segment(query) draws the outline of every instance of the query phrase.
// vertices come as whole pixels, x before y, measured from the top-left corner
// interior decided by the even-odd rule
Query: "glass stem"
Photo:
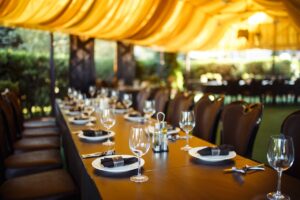
[[[276,195],[281,195],[281,184],[282,170],[280,170],[278,171],[278,175],[277,188]]]
[[[186,135],[186,146],[189,146],[189,132],[187,130]]]
[[[138,176],[141,176],[141,170],[140,167],[141,169],[140,164],[140,160],[141,160],[139,155],[138,160]]]

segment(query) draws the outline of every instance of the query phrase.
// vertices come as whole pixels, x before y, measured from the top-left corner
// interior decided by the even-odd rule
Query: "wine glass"
[[[89,85],[89,93],[91,98],[93,98],[95,96],[96,92],[96,87],[91,85],[90,87]]]
[[[108,89],[106,88],[101,88],[100,95],[101,98],[106,98],[108,95]]]
[[[114,109],[115,107],[119,97],[119,94],[117,90],[112,90],[111,93],[111,97],[110,98],[113,104]]]
[[[132,95],[130,94],[126,94],[126,92],[123,96],[123,100],[122,101],[128,111],[129,108],[132,104]]]
[[[129,145],[130,149],[138,158],[138,174],[134,176],[133,176],[129,179],[134,182],[146,182],[148,179],[148,177],[144,175],[141,175],[141,157],[147,153],[150,148],[150,140],[145,131],[142,127],[132,127],[131,130],[129,138]]]
[[[283,135],[278,135],[276,136],[271,136],[268,147],[267,158],[270,165],[273,168],[278,172],[277,190],[276,192],[272,192],[267,194],[267,198],[273,200],[284,200],[289,199],[291,198],[287,195],[281,193],[281,180],[282,172],[286,170],[291,167],[294,161],[294,150],[293,141],[291,137]]]
[[[189,145],[189,132],[191,132],[195,125],[195,121],[194,112],[192,111],[182,111],[179,123],[180,127],[186,134],[186,145],[180,149],[186,151],[187,151],[191,149],[191,147]]]
[[[116,121],[114,113],[112,109],[103,109],[100,113],[100,120],[101,124],[107,129],[108,133],[113,126],[114,126]],[[111,141],[109,137],[107,141],[103,143],[103,145],[110,146],[114,145],[114,142]]]
[[[153,100],[146,100],[144,104],[143,111],[144,112],[147,119],[149,118],[150,120],[151,116],[155,113],[155,101]]]

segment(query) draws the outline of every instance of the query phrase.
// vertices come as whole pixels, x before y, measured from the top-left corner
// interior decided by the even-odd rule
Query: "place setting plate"
[[[115,132],[111,131],[108,131],[110,132],[106,135],[96,136],[87,136],[83,134],[83,131],[79,131],[78,133],[78,137],[81,139],[89,141],[101,141],[115,136]]]
[[[142,116],[130,116],[130,114],[125,114],[124,116],[124,120],[125,119],[129,121],[136,122],[144,122],[146,119],[146,117]]]
[[[73,111],[67,110],[64,112],[68,115],[72,116],[76,116],[81,114],[81,111]]]
[[[132,155],[108,155],[110,156],[105,156],[95,159],[92,163],[93,168],[102,172],[115,173],[122,173],[127,172],[138,169],[139,165],[138,162],[136,162],[132,164],[118,167],[114,167],[110,168],[109,167],[105,167],[102,165],[100,160],[106,158],[111,158],[121,156],[124,158],[136,157]],[[140,166],[142,167],[145,163],[144,159],[140,158]]]
[[[96,120],[97,119],[93,116],[91,116],[85,119],[75,119],[74,117],[70,117],[69,120],[69,122],[73,123],[71,124],[80,125],[84,125],[88,124],[88,123]]]
[[[189,150],[189,155],[200,160],[207,162],[219,162],[229,160],[234,158],[235,156],[236,158],[236,152],[234,151],[229,151],[229,154],[227,155],[210,156],[203,156],[198,153],[199,150],[206,148],[206,146],[202,146],[204,147],[196,147]]]

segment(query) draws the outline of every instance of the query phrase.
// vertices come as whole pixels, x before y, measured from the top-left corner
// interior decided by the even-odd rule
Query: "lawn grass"
[[[260,162],[267,163],[267,158],[266,158],[268,142],[271,135],[275,135],[280,133],[280,128],[283,121],[289,114],[295,111],[300,109],[300,106],[285,105],[277,106],[266,105],[264,108],[262,121],[260,127],[258,131],[254,145],[253,154],[252,158]]]

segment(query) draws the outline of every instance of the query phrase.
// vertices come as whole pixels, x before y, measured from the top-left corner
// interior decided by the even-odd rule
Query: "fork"
[[[115,150],[109,150],[108,151],[100,152],[96,152],[87,154],[83,154],[80,156],[84,159],[89,158],[99,157],[104,156],[113,155],[115,154]]]

